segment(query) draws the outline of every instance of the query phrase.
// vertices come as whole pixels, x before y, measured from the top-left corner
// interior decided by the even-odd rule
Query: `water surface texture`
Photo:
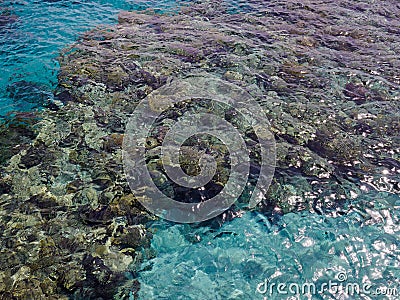
[[[379,292],[391,294],[390,289],[396,289],[399,285],[399,250],[398,237],[400,233],[398,224],[399,218],[398,205],[393,197],[381,193],[372,199],[381,203],[382,211],[371,213],[373,217],[368,221],[363,221],[365,212],[355,210],[344,217],[331,218],[309,213],[286,214],[278,223],[273,226],[264,215],[247,213],[242,218],[238,218],[216,230],[202,228],[195,229],[180,225],[155,224],[156,233],[153,238],[151,247],[156,250],[156,257],[146,262],[139,276],[141,284],[140,299],[264,299],[333,299],[385,299]],[[303,293],[294,298],[296,288],[302,289],[304,283],[313,283],[317,292]],[[364,292],[356,293],[346,292],[346,284],[354,284],[362,289],[363,285],[368,285],[370,294]],[[323,284],[330,281],[338,285],[331,290],[324,289]],[[277,293],[277,286],[280,282],[287,284],[282,293]],[[291,292],[288,287],[290,283],[295,287]],[[396,299],[394,295],[388,295],[387,299]],[[267,282],[267,285],[260,288],[259,284]],[[339,288],[342,283],[343,289]]]
[[[41,107],[48,104],[53,99],[52,92],[57,83],[57,74],[59,67],[57,58],[61,49],[74,41],[84,32],[98,25],[115,23],[119,10],[143,10],[149,8],[163,12],[176,9],[177,4],[175,0],[151,1],[69,1],[65,0],[51,1],[42,1],[29,0],[25,1],[0,1],[0,68],[2,72],[0,79],[0,117],[13,110],[24,111]]]
[[[0,32],[2,44],[1,108],[4,114],[12,110],[21,110],[9,120],[0,137],[0,228],[2,233],[0,252],[0,299],[231,299],[400,299],[400,59],[400,5],[398,1],[337,0],[283,1],[276,0],[220,1],[192,1],[181,8],[176,2],[3,1]],[[122,162],[122,148],[127,120],[139,102],[170,82],[209,74],[246,90],[263,109],[276,142],[276,169],[270,188],[263,196],[260,205],[250,211],[235,205],[222,215],[199,224],[177,224],[157,218],[143,207],[128,186]],[[161,161],[162,142],[168,132],[187,112],[206,111],[223,117],[242,131],[252,157],[257,159],[255,132],[228,106],[210,104],[211,100],[194,98],[170,108],[159,117],[146,141],[146,157],[141,157],[160,191],[178,201],[197,203],[220,191],[229,174],[227,149],[211,139],[193,139],[184,145],[180,163],[188,170],[197,171],[192,159],[206,150],[216,157],[217,173],[205,188],[186,189],[169,180]],[[251,158],[248,187],[253,190],[259,174],[257,160]],[[163,102],[152,99],[153,109],[162,108]],[[147,122],[144,118],[137,123],[138,130]],[[313,283],[315,290],[300,290]],[[243,193],[239,200],[245,201],[250,194]],[[141,10],[148,7],[157,8],[155,12]]]

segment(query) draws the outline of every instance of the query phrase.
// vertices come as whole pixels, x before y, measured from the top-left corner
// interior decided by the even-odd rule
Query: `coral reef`
[[[151,13],[121,12],[118,25],[98,28],[84,34],[77,43],[65,50],[60,58],[59,84],[54,98],[64,104],[56,109],[37,113],[40,118],[29,137],[31,142],[4,155],[9,161],[0,171],[0,214],[3,237],[0,252],[0,294],[3,299],[110,299],[116,297],[127,300],[139,287],[138,282],[130,281],[142,256],[151,254],[146,251],[152,233],[143,225],[153,219],[132,195],[124,177],[121,154],[125,123],[138,102],[173,77],[180,79],[194,73],[208,72],[243,87],[262,105],[277,142],[277,167],[274,181],[260,208],[267,216],[305,209],[328,213],[348,209],[347,200],[376,189],[400,195],[400,141],[399,62],[400,42],[392,35],[399,24],[400,8],[396,1],[389,1],[394,9],[389,11],[379,3],[367,3],[363,1],[313,1],[304,4],[294,1],[249,1],[250,13],[228,14],[224,6],[214,1],[183,7],[179,14],[161,15]],[[164,133],[162,127],[148,143],[148,151],[156,153]],[[155,154],[148,163],[153,171],[158,171],[159,158]],[[218,192],[219,182],[225,182],[227,174],[221,174],[210,188]],[[166,193],[188,196],[166,183]],[[215,154],[222,162],[226,149],[214,147]],[[196,173],[196,167],[183,162],[188,173]],[[230,112],[221,107],[219,113],[229,116]],[[166,115],[163,125],[175,119]],[[221,222],[231,217],[226,216],[211,222]],[[363,17],[368,10],[368,18]]]
[[[285,4],[272,2],[262,6],[259,1],[249,1],[256,11],[248,14],[226,14],[224,5],[209,1],[202,4],[183,8],[179,15],[167,16],[122,12],[119,17],[119,26],[100,29],[88,33],[62,57],[61,83],[75,101],[92,105],[103,103],[104,99],[94,99],[86,89],[104,89],[109,93],[108,100],[113,102],[113,106],[128,113],[132,109],[126,101],[136,102],[164,83],[169,77],[184,78],[189,74],[206,71],[215,74],[244,88],[261,102],[277,140],[278,156],[275,188],[279,190],[278,194],[268,196],[270,203],[282,202],[286,212],[293,206],[288,204],[288,198],[302,200],[298,205],[310,208],[335,206],[334,200],[349,197],[350,190],[357,194],[362,192],[359,188],[372,189],[381,181],[384,173],[390,192],[398,193],[399,123],[399,79],[395,71],[399,63],[390,53],[400,45],[389,32],[396,23],[395,15],[398,10],[392,11],[387,24],[378,17],[389,13],[377,5],[368,5],[368,9],[377,13],[373,26],[361,17],[367,8],[361,1],[357,5],[343,0],[339,8],[341,17],[338,22],[338,10],[334,11],[331,3],[314,2],[308,6],[289,2]],[[336,190],[331,198],[332,186],[349,186],[342,191]],[[380,62],[374,60],[373,55],[380,53]],[[285,186],[293,191],[287,194]],[[300,189],[297,181],[303,182]]]

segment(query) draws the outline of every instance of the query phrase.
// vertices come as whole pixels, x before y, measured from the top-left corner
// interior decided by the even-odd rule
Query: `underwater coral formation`
[[[347,200],[370,190],[380,190],[400,194],[400,142],[399,62],[400,42],[392,35],[399,24],[400,8],[396,1],[390,1],[393,9],[363,1],[312,1],[302,4],[296,1],[247,1],[258,9],[248,13],[228,14],[224,6],[214,1],[183,7],[178,15],[162,15],[151,13],[121,12],[118,25],[98,28],[84,34],[77,43],[65,50],[60,58],[59,84],[55,96],[64,106],[38,113],[39,118],[29,138],[32,142],[5,155],[9,159],[0,172],[2,246],[0,250],[0,294],[3,299],[109,299],[114,298],[127,299],[139,289],[139,282],[131,280],[143,255],[153,255],[145,251],[152,236],[144,224],[155,218],[145,211],[132,194],[126,182],[122,167],[121,148],[126,121],[138,102],[172,78],[184,78],[190,74],[209,72],[246,90],[262,105],[277,143],[277,167],[274,180],[260,210],[269,216],[302,209],[336,213],[349,208]],[[147,149],[156,152],[164,133],[161,126]],[[187,194],[167,184],[165,192],[185,198]],[[148,164],[158,170],[159,157],[149,157]],[[196,167],[188,162],[182,162],[188,173],[196,173]],[[225,149],[214,148],[217,157],[223,162]],[[227,176],[221,167],[218,181],[223,183]],[[234,118],[223,107],[219,109],[229,118]],[[163,125],[175,119],[166,115]],[[210,189],[219,190],[217,182]],[[231,211],[225,219],[236,215]]]

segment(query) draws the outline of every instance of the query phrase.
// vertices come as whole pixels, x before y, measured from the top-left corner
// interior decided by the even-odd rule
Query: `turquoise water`
[[[249,212],[216,230],[209,227],[194,228],[186,225],[175,225],[160,223],[153,225],[155,233],[151,244],[157,256],[145,262],[139,275],[141,284],[140,299],[295,299],[398,299],[400,290],[400,226],[400,201],[399,196],[378,192],[360,196],[352,202],[346,215],[333,217],[307,212],[285,214],[278,222],[272,222],[262,214]],[[313,283],[316,287],[307,295],[300,292],[295,298],[287,286],[283,291],[288,294],[278,293],[276,288],[279,283],[291,284],[301,289],[303,284]],[[363,208],[365,204],[373,201],[375,206],[368,209]],[[332,289],[324,288],[323,284],[332,281]],[[359,286],[359,293],[355,288],[352,294],[351,286]],[[270,284],[258,286],[267,280]],[[339,289],[341,283],[344,290]]]
[[[166,11],[174,9],[177,4],[177,0],[145,1],[136,0],[130,1],[80,1],[54,0],[42,1],[29,0],[25,1],[0,1],[0,15],[7,16],[8,21],[0,22],[0,117],[11,111],[23,111],[35,109],[49,104],[52,100],[52,90],[56,87],[58,66],[57,58],[61,49],[73,42],[84,32],[101,24],[116,23],[119,10],[143,10],[151,7],[156,11]]]
[[[57,84],[57,73],[59,68],[57,58],[61,49],[73,42],[84,32],[99,25],[116,23],[119,10],[139,10],[152,9],[157,12],[164,12],[175,11],[179,4],[191,1],[183,0],[117,0],[85,1],[52,0],[44,1],[26,0],[28,1],[0,1],[0,16],[4,16],[0,22],[0,117],[12,111],[26,111],[49,105],[53,100],[52,92]],[[231,1],[233,10],[240,9],[245,10],[250,8],[241,1]]]
[[[313,212],[290,213],[277,218],[255,212],[248,212],[217,229],[207,225],[200,227],[176,224],[161,221],[150,225],[154,233],[151,246],[155,256],[146,259],[139,267],[140,299],[399,299],[397,295],[389,295],[400,292],[400,212],[400,199],[398,195],[380,191],[378,187],[370,192],[356,195],[345,206],[342,213],[323,215]],[[116,23],[118,10],[154,8],[163,11],[175,8],[178,1],[6,1],[0,2],[1,9],[14,17],[0,28],[0,65],[2,70],[0,80],[0,116],[15,110],[23,111],[36,109],[49,104],[53,99],[52,91],[57,83],[58,64],[56,60],[60,50],[77,39],[82,32],[101,24]],[[294,297],[290,292],[279,294],[275,287],[280,283],[293,283],[294,287],[313,282],[318,290],[330,279],[333,283],[354,284],[360,287],[366,284],[371,288],[353,295],[340,291],[331,290]],[[251,10],[251,5],[242,4],[241,9]]]

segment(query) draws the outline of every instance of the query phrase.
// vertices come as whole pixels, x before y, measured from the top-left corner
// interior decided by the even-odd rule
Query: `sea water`
[[[0,1],[0,15],[6,16],[1,19],[8,20],[0,23],[0,117],[12,111],[27,111],[39,108],[51,101],[53,90],[57,83],[57,74],[59,67],[57,60],[61,49],[77,40],[82,33],[99,25],[116,23],[119,10],[142,10],[151,8],[157,11],[169,11],[175,9],[177,5],[177,0],[157,0],[145,1],[137,0],[117,1],[106,0],[96,1],[38,0]]]
[[[256,212],[249,212],[215,230],[209,227],[197,227],[161,222],[153,224],[154,235],[151,246],[155,252],[155,257],[143,263],[142,270],[139,274],[141,286],[139,294],[141,299],[312,299],[399,299],[400,295],[400,211],[400,197],[384,192],[374,192],[363,195],[352,201],[352,206],[346,215],[333,217],[309,212],[289,213],[273,224],[266,216]],[[374,209],[364,209],[365,203],[372,201],[376,204]]]
[[[358,195],[345,215],[326,215],[309,212],[289,213],[274,221],[257,212],[248,212],[217,229],[207,226],[198,227],[161,221],[150,225],[154,233],[151,246],[156,256],[142,262],[138,275],[141,288],[139,292],[140,299],[398,299],[400,291],[400,212],[400,199],[398,195],[377,190],[370,193]],[[81,33],[100,24],[116,23],[118,10],[155,8],[161,11],[174,8],[177,1],[41,1],[28,0],[24,1],[3,1],[0,5],[1,11],[14,16],[8,24],[2,24],[0,30],[0,116],[15,110],[25,111],[40,108],[52,97],[52,91],[57,84],[58,56],[61,49],[76,40]],[[240,1],[240,8],[250,10],[252,6]],[[373,208],[366,209],[363,203],[374,202]],[[292,292],[301,290],[296,297]],[[330,282],[331,286],[323,285]]]

